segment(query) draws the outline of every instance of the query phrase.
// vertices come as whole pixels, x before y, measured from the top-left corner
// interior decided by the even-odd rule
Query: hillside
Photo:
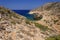
[[[14,12],[7,8],[3,7],[0,6],[0,40],[41,40],[39,39],[44,40],[40,35],[40,29],[35,26],[33,22],[29,20],[25,17]]]
[[[60,2],[50,2],[50,3],[45,4],[44,5],[38,8],[34,9],[29,12],[29,14],[32,14],[34,16],[34,19],[36,23],[41,24],[47,26],[50,30],[45,31],[48,32],[49,35],[49,31],[52,32],[50,34],[52,34],[53,32],[56,33],[55,36],[56,34],[60,34]],[[52,30],[52,31],[51,31]]]
[[[60,3],[58,2],[54,3],[49,3],[40,7],[30,11],[30,12],[28,13],[33,14],[34,18],[34,20],[30,20],[23,16],[18,14],[19,13],[16,13],[13,11],[7,8],[0,6],[0,40],[44,40],[49,37],[51,36],[55,36],[60,35],[60,11],[59,13],[60,9],[59,11],[60,5]],[[59,36],[59,38],[60,38],[60,37]]]

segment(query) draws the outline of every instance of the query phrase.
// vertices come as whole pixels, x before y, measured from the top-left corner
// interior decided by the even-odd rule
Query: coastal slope
[[[28,20],[27,18],[23,16],[18,14],[19,13],[15,13],[15,12],[10,10],[10,9],[0,6],[0,40],[41,40],[39,39],[44,40],[40,35],[41,31],[40,33],[40,29],[35,26],[33,22]]]
[[[46,27],[46,28],[42,28],[43,31],[44,29],[48,29],[44,31],[45,35],[48,35],[49,37],[52,37],[52,38],[48,38],[47,40],[56,40],[57,39],[57,40],[60,40],[60,39],[57,39],[58,37],[57,35],[60,35],[60,2],[50,2],[50,3],[47,3],[43,5],[30,11],[29,14],[33,15],[34,17],[33,17],[33,20],[35,20],[34,22],[36,22],[38,24],[37,26],[38,26],[38,28],[40,28],[41,31],[41,27]],[[44,25],[44,26],[41,26],[41,25]],[[40,24],[42,24],[40,25]],[[47,28],[47,27],[49,27]],[[57,36],[57,38],[56,37]],[[60,37],[59,38],[60,38]]]
[[[54,36],[60,35],[60,2],[56,2],[52,3],[48,3],[40,7],[30,11],[29,13],[33,15],[33,20],[28,19],[25,17],[17,13],[16,13],[13,11],[7,8],[0,6],[0,40],[44,40],[49,37]]]

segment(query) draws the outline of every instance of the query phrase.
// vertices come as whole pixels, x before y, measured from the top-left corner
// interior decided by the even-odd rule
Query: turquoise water
[[[26,17],[27,18],[33,20],[33,15],[29,14],[30,10],[12,10],[19,14]]]

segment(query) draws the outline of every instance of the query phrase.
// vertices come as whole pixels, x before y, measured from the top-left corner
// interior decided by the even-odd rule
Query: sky
[[[60,2],[60,0],[0,0],[0,6],[3,6],[10,9],[15,10],[30,10],[38,7],[46,3],[51,2]]]

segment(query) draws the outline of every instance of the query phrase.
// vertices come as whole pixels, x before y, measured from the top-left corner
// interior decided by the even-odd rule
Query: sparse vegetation
[[[15,21],[11,21],[12,24],[16,24],[16,22]]]
[[[48,26],[40,25],[42,24],[35,23],[35,26],[39,28],[44,31],[48,30]]]
[[[19,19],[19,17],[18,16],[14,16],[14,17]]]
[[[59,21],[60,20],[54,20],[54,24]]]
[[[57,36],[49,37],[45,40],[60,40],[60,35]]]
[[[52,4],[48,5],[50,4],[47,5],[49,6],[45,7],[45,10],[49,11],[49,10],[53,9],[53,7],[56,3]]]
[[[0,7],[0,15],[1,17],[0,17],[0,39],[3,40],[4,38],[5,40],[32,40],[32,39],[35,40],[35,39],[44,40],[46,38],[46,40],[60,40],[60,35],[57,34],[60,34],[59,26],[60,26],[60,3],[53,3],[45,6],[44,5],[40,7],[41,7],[34,10],[32,12],[29,12],[29,13],[32,13],[31,16],[29,15],[28,16],[23,16],[16,13],[8,9]],[[35,35],[38,34],[38,36]],[[30,37],[28,38],[28,36]],[[32,15],[32,14],[34,14]],[[46,26],[46,25],[48,25]],[[39,29],[41,29],[39,30]],[[9,37],[11,37],[9,38]],[[34,37],[32,38],[32,37]],[[47,38],[47,37],[49,37]],[[29,16],[29,17],[28,17]],[[58,17],[59,17],[59,18]],[[32,20],[31,19],[32,19]],[[38,28],[38,29],[37,29]],[[40,32],[39,31],[40,31]],[[24,36],[25,35],[25,36]],[[53,36],[54,35],[54,36]],[[57,36],[56,35],[57,35]],[[50,36],[50,37],[49,36]],[[15,38],[15,39],[14,39]],[[34,39],[33,38],[34,38]]]
[[[1,17],[0,20],[1,22]]]
[[[25,23],[30,25],[32,23],[27,19],[25,22]]]

